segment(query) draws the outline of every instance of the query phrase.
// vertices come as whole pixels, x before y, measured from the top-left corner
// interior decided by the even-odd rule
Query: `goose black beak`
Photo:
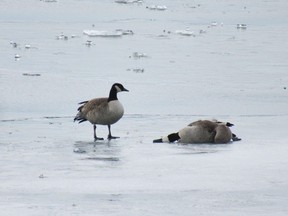
[[[125,91],[129,92],[129,90],[125,88],[124,87],[122,91]]]
[[[161,139],[157,139],[153,140],[153,143],[163,143],[162,137]]]
[[[226,125],[227,127],[231,127],[235,125],[229,122],[227,122]]]

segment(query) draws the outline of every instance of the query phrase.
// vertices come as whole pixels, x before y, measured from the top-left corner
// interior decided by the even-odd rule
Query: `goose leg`
[[[108,137],[109,141],[111,139],[116,139],[121,137],[116,137],[112,136],[111,131],[111,127],[109,124],[108,127],[109,132]]]
[[[100,138],[96,136],[96,126],[94,123],[93,127],[94,133],[94,142],[96,142],[98,140],[105,140],[102,138]]]

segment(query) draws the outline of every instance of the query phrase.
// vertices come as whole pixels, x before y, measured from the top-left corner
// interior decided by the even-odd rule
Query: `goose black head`
[[[167,136],[163,137],[162,138],[153,140],[153,143],[157,143],[170,142],[170,143],[173,142],[178,141],[180,138],[178,131],[177,133],[172,133]]]
[[[130,91],[125,88],[124,87],[122,84],[118,83],[114,83],[111,88],[109,95],[108,102],[115,100],[118,100],[117,95],[118,92],[126,91],[126,92]]]
[[[114,83],[112,86],[112,89],[114,89],[118,92],[116,93],[123,91],[127,91],[128,92],[130,91],[126,89],[122,84],[118,83]]]

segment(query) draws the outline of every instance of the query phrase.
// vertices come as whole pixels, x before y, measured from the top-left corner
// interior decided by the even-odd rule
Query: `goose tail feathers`
[[[84,116],[83,118],[82,109],[88,101],[82,101],[84,102],[80,102],[79,105],[81,105],[78,109],[78,113],[76,115],[74,119],[74,123],[76,121],[78,121],[78,123],[81,123],[87,121],[87,120]]]
[[[82,118],[82,114],[80,110],[75,117],[74,119],[74,123],[75,121],[79,121],[77,122],[80,123],[87,121],[87,119],[83,117]]]

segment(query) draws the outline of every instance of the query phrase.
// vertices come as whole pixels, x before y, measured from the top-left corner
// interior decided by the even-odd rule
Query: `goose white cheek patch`
[[[162,136],[162,141],[165,142],[170,142],[167,136],[163,137]]]
[[[117,92],[121,92],[122,90],[116,85],[115,87],[117,91]]]

